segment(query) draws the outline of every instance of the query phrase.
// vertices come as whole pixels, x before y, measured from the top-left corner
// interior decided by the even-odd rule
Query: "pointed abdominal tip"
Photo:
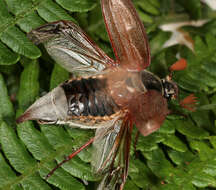
[[[25,113],[21,115],[21,116],[16,119],[16,123],[19,124],[25,121],[29,120],[29,116],[30,116],[29,112],[25,112]]]
[[[182,107],[188,110],[193,112],[196,111],[196,105],[198,101],[197,102],[197,98],[194,94],[190,94],[190,95],[186,97],[182,100],[180,102],[181,107]]]
[[[170,66],[169,70],[172,71],[178,71],[183,70],[187,67],[187,63],[186,59],[182,58],[180,59],[172,65]]]

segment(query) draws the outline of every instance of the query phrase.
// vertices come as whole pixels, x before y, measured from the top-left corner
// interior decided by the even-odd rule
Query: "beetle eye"
[[[163,79],[162,82],[164,90],[164,97],[168,99],[176,99],[178,91],[177,88],[176,84],[171,81],[166,81],[168,80]]]

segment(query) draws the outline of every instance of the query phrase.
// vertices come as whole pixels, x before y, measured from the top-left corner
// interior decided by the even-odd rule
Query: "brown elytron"
[[[132,126],[135,124],[141,134],[145,136],[150,134],[159,128],[169,113],[167,106],[167,99],[172,98],[177,96],[178,90],[176,84],[171,81],[171,75],[165,79],[161,79],[145,69],[150,63],[150,53],[149,46],[144,27],[135,9],[132,4],[131,0],[101,0],[102,10],[107,30],[116,59],[116,62],[110,58],[95,44],[86,35],[78,26],[69,21],[58,21],[53,23],[49,23],[29,33],[29,36],[35,44],[43,43],[47,51],[55,61],[64,67],[69,71],[77,74],[81,77],[72,80],[72,79],[61,84],[46,95],[39,99],[21,116],[17,120],[18,123],[28,120],[36,120],[42,123],[70,124],[72,127],[89,128],[96,129],[96,134],[94,140],[92,139],[77,152],[93,142],[94,148],[94,155],[98,155],[91,160],[95,171],[104,176],[98,188],[99,189],[123,189],[127,177]],[[181,68],[179,64],[172,67],[171,71],[184,69],[186,65]],[[72,158],[74,154],[68,157],[68,160]]]

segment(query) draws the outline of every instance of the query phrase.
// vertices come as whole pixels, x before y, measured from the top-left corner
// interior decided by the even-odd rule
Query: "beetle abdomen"
[[[106,80],[104,79],[90,78],[84,79],[83,77],[83,79],[66,82],[62,84],[62,88],[64,89],[68,102],[68,115],[75,116],[109,116],[115,113],[118,109],[117,105],[115,104],[113,100],[108,94],[105,89],[106,85]]]

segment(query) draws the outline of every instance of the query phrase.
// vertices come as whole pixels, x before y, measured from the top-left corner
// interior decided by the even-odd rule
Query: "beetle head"
[[[170,76],[167,76],[166,79],[162,79],[163,90],[163,94],[165,98],[170,99],[176,99],[178,96],[178,88],[177,84],[172,81]]]
[[[183,58],[181,58],[169,67],[170,74],[164,79],[162,79],[163,91],[164,91],[163,94],[165,98],[170,99],[177,99],[178,95],[178,88],[177,84],[172,81],[172,75],[174,71],[179,71],[184,70],[187,66],[187,61]]]

